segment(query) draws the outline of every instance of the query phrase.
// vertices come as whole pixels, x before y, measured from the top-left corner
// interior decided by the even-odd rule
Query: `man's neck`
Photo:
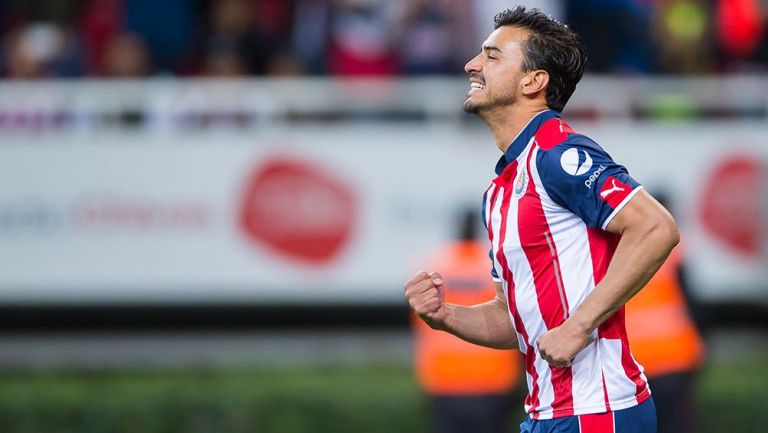
[[[489,127],[494,136],[498,148],[504,153],[510,145],[530,121],[537,114],[548,109],[549,107],[536,105],[523,107],[515,106],[511,106],[497,112],[489,113],[481,117]]]

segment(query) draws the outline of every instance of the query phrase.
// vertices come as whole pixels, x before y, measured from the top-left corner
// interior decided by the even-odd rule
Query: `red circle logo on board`
[[[335,258],[341,251],[349,239],[356,216],[356,200],[351,188],[328,171],[312,163],[288,157],[279,157],[261,163],[249,178],[239,210],[240,227],[250,239],[261,246],[290,259],[318,264],[324,264]]]
[[[700,210],[700,218],[704,228],[714,237],[732,249],[748,256],[759,257],[763,235],[763,214],[764,198],[762,180],[762,166],[757,158],[738,155],[725,159],[715,168],[705,186],[705,194],[702,200]]]

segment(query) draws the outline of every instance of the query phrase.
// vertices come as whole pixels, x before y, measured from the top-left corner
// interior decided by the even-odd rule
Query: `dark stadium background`
[[[418,432],[428,430],[427,404],[412,378],[409,318],[401,287],[424,254],[450,238],[457,211],[478,202],[497,155],[485,126],[459,109],[468,86],[462,68],[491,29],[492,13],[514,4],[502,1],[390,0],[0,0],[0,432]],[[593,135],[649,189],[668,198],[682,230],[693,311],[706,337],[708,354],[695,389],[702,433],[760,431],[768,421],[768,180],[768,2],[754,0],[541,0],[521,3],[542,9],[580,31],[589,51],[588,72],[563,115],[578,129]]]

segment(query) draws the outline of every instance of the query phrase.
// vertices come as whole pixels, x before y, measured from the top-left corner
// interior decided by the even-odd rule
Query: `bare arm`
[[[553,365],[562,367],[568,365],[578,352],[586,346],[593,331],[623,305],[642,288],[661,266],[673,248],[679,241],[679,234],[673,218],[662,206],[645,191],[639,191],[614,218],[607,227],[608,231],[621,234],[621,238],[605,276],[595,289],[562,325],[543,334],[536,340],[543,358]]]
[[[664,262],[673,248],[679,241],[679,234],[672,216],[654,199],[646,191],[640,191],[608,225],[607,230],[622,235],[605,277],[592,293],[572,316],[586,330],[594,330],[639,291],[643,288]]]
[[[485,303],[469,307],[447,304],[447,317],[442,327],[438,327],[459,337],[469,342],[488,347],[500,349],[512,349],[518,347],[517,337],[509,315],[507,302],[504,295],[501,283],[496,283],[496,295],[494,299]]]
[[[405,295],[415,313],[431,327],[451,333],[462,339],[475,344],[498,349],[512,349],[518,347],[517,337],[511,321],[501,283],[496,283],[496,295],[494,299],[484,303],[472,306],[462,306],[444,303],[442,277],[437,273],[420,272],[405,284]]]

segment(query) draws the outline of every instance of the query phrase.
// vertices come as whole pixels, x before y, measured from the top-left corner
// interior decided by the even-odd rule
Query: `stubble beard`
[[[463,101],[462,106],[462,108],[464,112],[477,115],[480,108],[480,104],[474,103],[472,102],[470,97],[468,97]]]
[[[474,114],[482,119],[495,108],[513,105],[516,101],[514,94],[507,94],[509,95],[504,95],[500,98],[494,98],[490,100],[476,101],[472,100],[471,96],[469,96],[462,102],[462,109],[467,113]]]
[[[479,101],[473,101],[471,95],[466,97],[462,104],[462,109],[467,113],[474,114],[482,118],[482,112],[487,109],[493,107],[494,101],[483,100]]]

